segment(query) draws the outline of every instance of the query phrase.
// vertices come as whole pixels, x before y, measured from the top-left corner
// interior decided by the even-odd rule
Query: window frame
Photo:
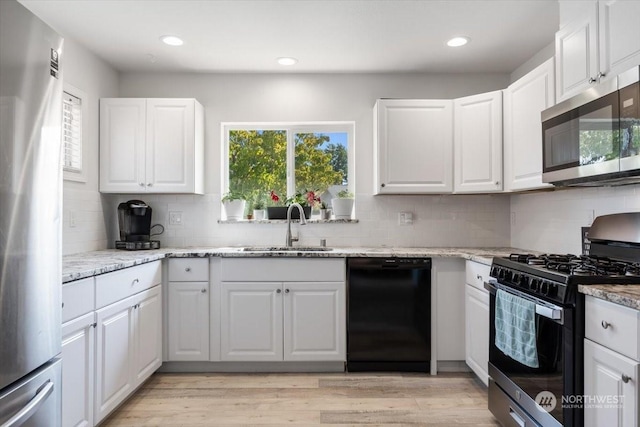
[[[355,121],[311,121],[309,122],[221,122],[222,160],[223,166],[221,170],[221,195],[229,191],[229,132],[236,130],[277,130],[286,131],[287,141],[286,163],[287,167],[286,176],[287,198],[295,195],[295,133],[322,133],[343,132],[347,133],[347,161],[348,165],[347,180],[347,190],[355,195]]]
[[[87,94],[78,88],[68,83],[64,83],[63,88],[63,98],[67,94],[77,98],[80,100],[81,119],[81,138],[80,142],[81,168],[78,170],[72,170],[65,168],[64,162],[65,148],[64,136],[62,134],[62,158],[63,180],[85,183],[87,182],[87,170],[85,162],[86,146],[88,127],[87,123],[89,114],[88,109],[89,102]],[[64,132],[64,118],[62,118],[62,132]]]

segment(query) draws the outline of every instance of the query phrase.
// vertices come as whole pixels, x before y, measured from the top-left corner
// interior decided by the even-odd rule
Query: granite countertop
[[[343,248],[335,247],[328,251],[315,251],[311,250],[297,251],[265,251],[266,247],[255,246],[253,251],[245,251],[243,247],[172,248],[138,251],[106,250],[63,256],[62,281],[64,283],[114,271],[162,259],[168,257],[277,257],[329,257],[333,258],[360,257],[456,257],[490,265],[494,256],[505,256],[515,252],[528,252],[522,249],[512,248],[395,248],[379,247],[353,247]]]
[[[631,308],[638,310],[640,310],[640,285],[579,285],[579,292],[588,295],[605,300]]]

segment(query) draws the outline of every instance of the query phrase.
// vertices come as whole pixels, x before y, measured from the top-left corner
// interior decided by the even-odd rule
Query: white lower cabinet
[[[94,362],[95,332],[95,313],[92,311],[85,315],[62,324],[62,406],[62,427],[76,427],[93,426]]]
[[[586,295],[585,300],[584,393],[586,397],[584,413],[585,413],[585,427],[637,427],[640,423],[640,311]]]
[[[345,361],[346,321],[345,290],[344,283],[326,283],[306,282],[302,283],[262,282],[249,283],[223,282],[221,303],[221,360],[231,361]]]
[[[336,361],[346,361],[346,306],[345,259],[268,259],[264,258],[244,259],[222,259],[220,290],[220,360],[242,362],[309,361],[321,362]],[[309,271],[316,277],[318,281],[308,281]]]
[[[96,335],[96,368],[95,407],[94,416],[96,425],[125,399],[132,391],[152,374],[161,364],[162,357],[161,348],[161,327],[162,323],[161,296],[161,286],[151,288],[100,309],[96,313],[97,330]]]
[[[584,394],[591,399],[585,403],[585,427],[637,427],[640,421],[638,414],[639,409],[638,400],[640,395],[638,387],[639,369],[640,363],[586,339],[584,352],[585,356],[585,371]]]
[[[480,290],[467,283],[465,295],[465,309],[466,331],[465,343],[466,361],[467,364],[484,384],[488,386],[489,333],[489,296],[488,292]]]
[[[168,361],[204,361],[209,360],[209,318],[210,314],[209,293],[209,282],[170,282],[168,300]]]

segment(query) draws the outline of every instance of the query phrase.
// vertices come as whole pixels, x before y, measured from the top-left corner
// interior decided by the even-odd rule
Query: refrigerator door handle
[[[16,427],[21,425],[33,415],[52,393],[54,388],[54,384],[51,380],[47,380],[47,382],[41,387],[33,398],[20,410],[2,425],[0,427]]]

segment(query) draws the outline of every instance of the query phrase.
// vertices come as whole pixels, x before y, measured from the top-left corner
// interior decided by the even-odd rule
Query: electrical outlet
[[[398,215],[398,225],[404,226],[413,224],[413,216],[411,212],[399,212]]]
[[[74,211],[69,211],[69,226],[70,228],[74,228],[77,226],[76,217],[76,212]]]
[[[182,212],[169,212],[169,224],[172,225],[182,225]]]

